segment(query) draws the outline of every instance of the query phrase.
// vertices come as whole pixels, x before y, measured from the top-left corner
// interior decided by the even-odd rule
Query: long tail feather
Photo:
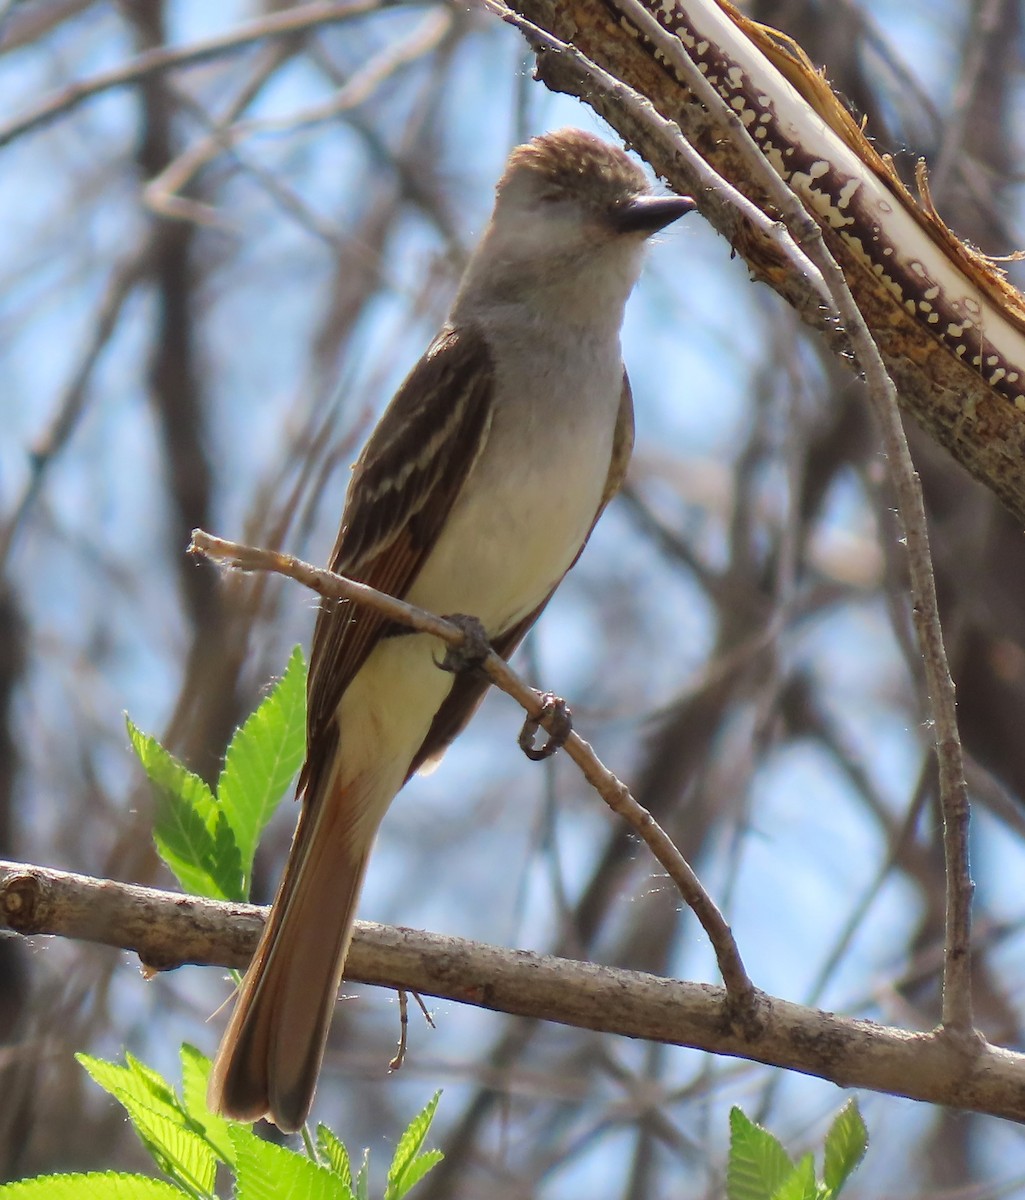
[[[298,1131],[308,1116],[352,933],[356,907],[378,822],[370,816],[387,808],[369,794],[360,794],[359,780],[340,794],[320,796],[320,803],[304,808],[272,911],[245,978],[212,1071],[209,1090],[210,1107],[233,1119],[250,1122],[266,1116],[285,1132]],[[353,813],[371,818],[353,820]]]

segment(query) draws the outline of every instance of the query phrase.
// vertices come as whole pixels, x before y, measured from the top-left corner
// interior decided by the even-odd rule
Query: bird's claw
[[[551,693],[544,693],[541,697],[541,711],[537,717],[529,717],[525,720],[518,739],[518,746],[531,761],[541,761],[551,756],[564,745],[572,730],[572,716],[571,711],[565,700]],[[544,722],[548,738],[540,748],[534,745],[535,737]]]
[[[463,643],[458,646],[448,645],[443,659],[435,661],[441,669],[454,673],[459,673],[480,668],[492,650],[485,628],[478,618],[464,614],[445,615],[445,620],[459,628],[463,635]]]

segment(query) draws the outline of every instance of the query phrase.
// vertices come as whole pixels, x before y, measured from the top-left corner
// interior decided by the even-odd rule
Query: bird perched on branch
[[[583,131],[564,128],[513,149],[497,188],[493,215],[467,265],[447,322],[389,405],[354,468],[330,569],[437,613],[476,616],[498,654],[511,655],[580,553],[597,519],[622,482],[633,442],[632,400],[621,357],[620,330],[626,301],[639,275],[647,238],[694,207],[690,198],[652,195],[645,174],[624,152]],[[359,893],[379,824],[397,792],[413,773],[437,759],[470,719],[488,685],[479,675],[445,673],[435,664],[445,648],[433,637],[399,629],[368,608],[325,599],[319,611],[311,650],[306,761],[297,784],[302,808],[284,875],[216,1058],[209,1089],[212,1107],[239,1121],[266,1117],[288,1132],[302,1127],[311,1105],[353,926]]]

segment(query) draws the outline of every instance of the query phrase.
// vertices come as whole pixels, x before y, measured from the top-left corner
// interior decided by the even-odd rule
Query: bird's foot
[[[529,717],[524,723],[518,739],[518,744],[526,756],[533,761],[541,761],[551,756],[564,745],[573,729],[571,711],[565,700],[551,693],[543,693],[541,697],[542,712],[535,718]],[[544,723],[548,738],[541,747],[534,746],[535,736]]]
[[[480,668],[492,650],[485,628],[478,618],[464,614],[453,614],[444,616],[445,620],[459,628],[463,635],[463,643],[458,646],[449,645],[442,660],[436,664],[442,669],[454,673],[459,673]]]

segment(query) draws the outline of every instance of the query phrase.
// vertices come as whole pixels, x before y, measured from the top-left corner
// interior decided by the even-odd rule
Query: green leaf
[[[126,1055],[126,1065],[122,1066],[79,1053],[77,1058],[96,1082],[118,1100],[126,1110],[140,1139],[160,1169],[192,1192],[211,1194],[216,1177],[216,1157],[201,1131],[183,1109],[172,1089],[160,1075],[130,1055]]]
[[[362,1160],[355,1182],[355,1200],[369,1200],[369,1149],[364,1149]]]
[[[398,1188],[394,1193],[386,1192],[386,1200],[398,1200],[407,1195],[418,1182],[444,1158],[443,1152],[439,1150],[429,1150],[418,1156],[411,1164],[403,1176]]]
[[[141,1109],[129,1109],[129,1114],[138,1135],[160,1170],[189,1191],[206,1196],[212,1194],[216,1179],[217,1159],[202,1134],[189,1128],[178,1119],[158,1112],[149,1113]]]
[[[188,770],[152,737],[143,733],[126,717],[128,734],[134,749],[154,789],[156,806],[154,837],[158,853],[186,891],[216,899],[234,899],[213,873],[212,866],[216,857],[213,831],[217,810],[215,798],[203,780]]]
[[[318,1150],[330,1167],[340,1178],[350,1195],[352,1182],[351,1162],[347,1149],[341,1141],[328,1127],[321,1123],[317,1126],[316,1142]]]
[[[186,1193],[172,1184],[144,1176],[112,1172],[48,1175],[0,1186],[1,1200],[180,1200]]]
[[[772,1200],[819,1200],[821,1192],[816,1180],[813,1154],[807,1153],[791,1171],[788,1178],[778,1186],[772,1194]]]
[[[125,1106],[131,1103],[138,1103],[154,1109],[164,1109],[170,1112],[177,1108],[177,1101],[173,1090],[159,1074],[139,1064],[140,1070],[133,1070],[131,1065],[138,1061],[130,1056],[128,1064],[123,1066],[79,1052],[75,1057],[97,1084]]]
[[[793,1173],[794,1165],[781,1144],[772,1134],[750,1121],[739,1108],[735,1107],[730,1112],[731,1139],[727,1170],[727,1200],[772,1200],[776,1190]]]
[[[246,899],[254,855],[259,837],[304,759],[306,714],[306,667],[301,648],[297,646],[292,653],[284,673],[265,698],[233,736],[217,787],[218,797],[239,849],[245,883]]]
[[[212,1112],[207,1106],[206,1097],[211,1064],[209,1059],[191,1045],[184,1043],[180,1051],[182,1070],[182,1101],[185,1111],[194,1123],[203,1130],[207,1140],[220,1160],[230,1165],[234,1165],[234,1145],[230,1136],[231,1125],[226,1119]]]
[[[304,1155],[255,1137],[246,1129],[233,1125],[230,1134],[234,1143],[237,1174],[235,1200],[280,1200],[284,1196],[290,1200],[349,1200],[336,1174],[328,1168],[315,1163]]]
[[[441,1094],[439,1090],[419,1114],[414,1117],[399,1140],[389,1169],[384,1200],[401,1200],[409,1191],[443,1156],[437,1150],[418,1157],[432,1123]]]
[[[249,874],[243,867],[242,857],[233,832],[224,810],[218,806],[211,830],[212,843],[209,864],[209,873],[227,900],[247,901],[250,887]]]
[[[864,1158],[868,1145],[868,1133],[856,1101],[852,1099],[846,1103],[832,1124],[825,1141],[824,1180],[833,1195],[838,1194],[845,1182]]]

